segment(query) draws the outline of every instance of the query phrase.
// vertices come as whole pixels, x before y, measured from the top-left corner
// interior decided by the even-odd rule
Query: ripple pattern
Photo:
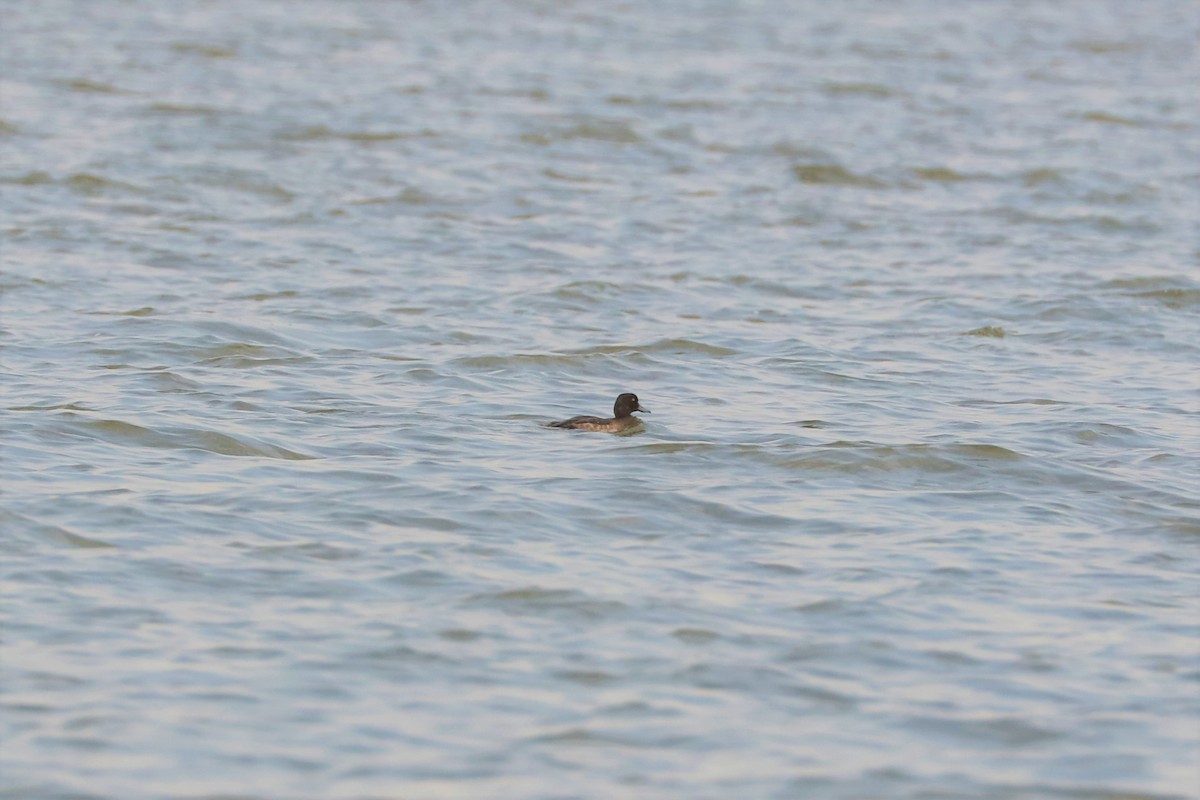
[[[373,0],[187,4],[49,0],[7,8],[1,75],[0,415],[4,432],[0,479],[0,796],[18,798],[963,798],[967,800],[1179,800],[1200,797],[1200,653],[1196,645],[1200,559],[1200,269],[1195,7],[1185,3],[878,2],[380,3]],[[654,412],[629,436],[548,430],[550,419],[605,412],[620,391],[635,391]]]

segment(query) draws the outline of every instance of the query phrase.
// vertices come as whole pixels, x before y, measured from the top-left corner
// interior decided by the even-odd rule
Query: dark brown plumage
[[[618,396],[614,404],[614,417],[610,419],[601,418],[593,416],[578,416],[558,422],[550,423],[550,427],[583,430],[609,432],[619,432],[636,425],[641,421],[631,415],[635,412],[650,413],[648,409],[641,407],[637,395],[630,393],[624,393]]]

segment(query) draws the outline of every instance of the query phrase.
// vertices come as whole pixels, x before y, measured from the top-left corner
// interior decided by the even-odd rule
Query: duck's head
[[[634,393],[624,393],[618,396],[614,404],[614,417],[619,419],[631,416],[633,412],[639,412],[650,413],[650,411],[640,406],[638,398]]]

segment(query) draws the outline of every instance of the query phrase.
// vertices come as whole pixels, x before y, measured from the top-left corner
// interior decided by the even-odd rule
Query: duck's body
[[[631,415],[635,412],[641,412],[650,413],[648,409],[642,408],[636,395],[629,393],[624,393],[617,398],[614,404],[614,417],[609,419],[592,416],[578,416],[558,422],[550,423],[550,427],[616,433],[620,432],[641,424],[640,420]]]
[[[550,427],[615,433],[640,424],[640,420],[635,417],[613,418],[609,419],[583,415],[550,424]]]

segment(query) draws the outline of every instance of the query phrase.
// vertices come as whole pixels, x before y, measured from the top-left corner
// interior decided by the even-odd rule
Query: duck
[[[631,415],[635,412],[651,413],[649,409],[642,407],[636,394],[630,393],[622,393],[616,398],[613,409],[613,418],[609,419],[583,415],[556,422],[550,423],[549,427],[569,429],[618,433],[641,424],[640,420]]]

